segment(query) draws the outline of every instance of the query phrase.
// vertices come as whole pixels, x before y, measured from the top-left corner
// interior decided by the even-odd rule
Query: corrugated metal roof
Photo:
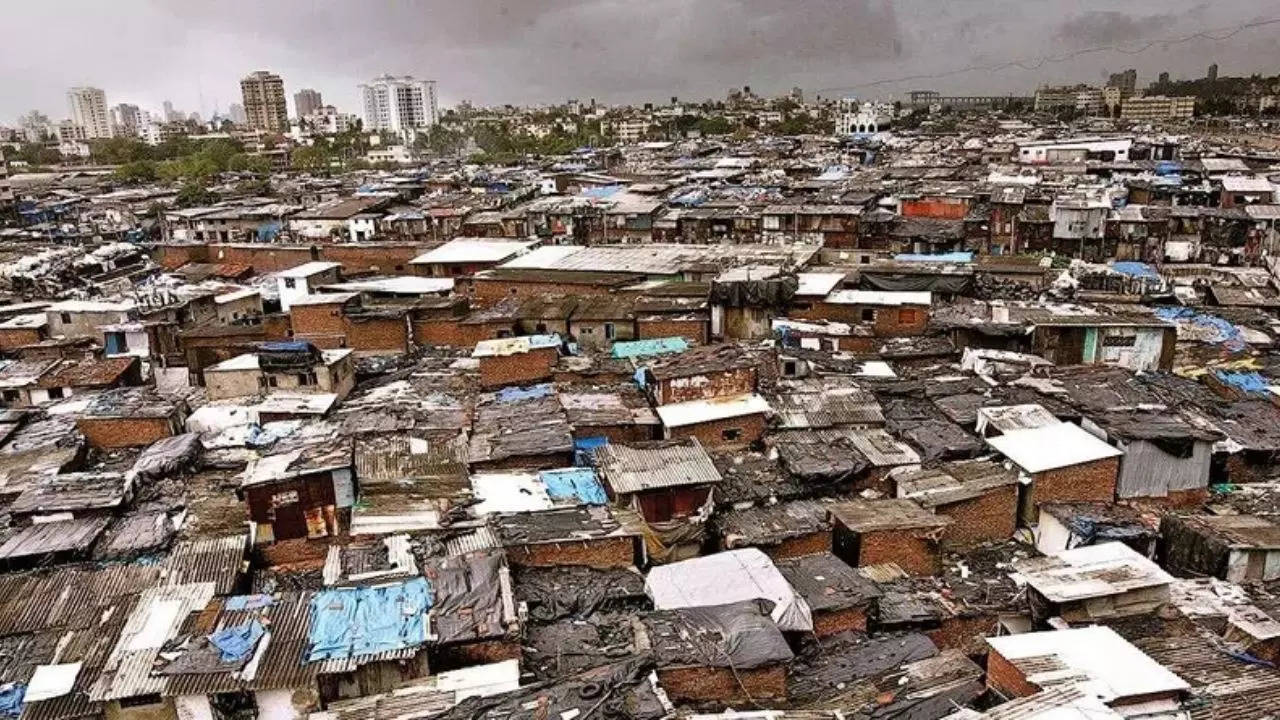
[[[152,667],[162,644],[177,633],[190,614],[203,609],[214,596],[215,583],[207,582],[181,585],[154,587],[143,592],[128,619],[115,646],[89,696],[92,701],[114,700],[164,692],[167,681],[166,677],[152,675]]]
[[[98,537],[109,523],[109,518],[104,516],[88,517],[61,521],[35,524],[25,528],[9,538],[0,548],[0,559],[8,559],[87,549]]]
[[[214,583],[216,594],[223,595],[231,593],[245,567],[245,555],[248,544],[248,534],[183,542],[177,544],[163,565],[166,577],[166,584],[171,586],[207,582]]]
[[[719,483],[722,478],[710,458],[697,439],[692,437],[684,440],[647,442],[626,444],[607,444],[596,451],[595,458],[603,479],[615,495],[631,493],[660,488]]]

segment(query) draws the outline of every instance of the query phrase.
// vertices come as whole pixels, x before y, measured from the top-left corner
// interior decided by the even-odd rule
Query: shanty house
[[[907,291],[853,290],[837,289],[821,300],[813,303],[809,310],[793,310],[791,315],[799,319],[824,320],[871,327],[876,337],[898,337],[922,335],[925,331],[929,321],[933,295],[929,292]]]
[[[999,436],[987,439],[987,443],[1014,464],[1021,474],[1021,481],[1024,486],[1020,501],[1020,516],[1025,524],[1034,525],[1038,516],[1038,504],[1050,502],[1110,502],[1114,499],[1120,459],[1124,452],[1111,446],[1074,424],[1060,423],[1029,429],[1011,431]]]
[[[890,478],[896,487],[896,497],[909,499],[934,512],[951,518],[953,522],[944,529],[941,541],[944,546],[963,547],[994,541],[1006,540],[1012,536],[1017,526],[1019,486],[1017,473],[987,459],[948,462],[932,468],[891,473]]]
[[[414,258],[409,262],[415,274],[436,277],[451,277],[469,275],[492,268],[527,252],[538,245],[540,241],[522,241],[507,239],[456,238]]]
[[[341,264],[336,262],[313,261],[276,273],[277,291],[282,312],[289,312],[294,301],[315,294],[322,286],[331,285],[339,282],[341,278]]]
[[[602,569],[633,567],[643,555],[641,537],[621,525],[609,507],[590,505],[531,512],[501,514],[494,517],[492,535],[506,550],[509,561],[515,565],[531,567],[583,566]]]
[[[795,500],[773,504],[718,512],[714,518],[720,547],[725,550],[746,547],[754,547],[762,550],[775,560],[831,551],[832,533],[828,510],[831,504],[813,500]]]
[[[657,406],[656,411],[663,424],[665,436],[670,439],[692,438],[709,447],[729,449],[745,447],[759,440],[764,433],[771,408],[764,398],[754,393],[743,395],[673,403]]]
[[[1092,423],[1105,438],[1124,453],[1120,462],[1116,491],[1117,497],[1121,499],[1141,497],[1162,498],[1172,505],[1195,505],[1207,500],[1214,444],[1225,437],[1222,433],[1193,425],[1171,414],[1129,413],[1101,415]]]
[[[104,391],[94,396],[76,420],[76,426],[92,446],[100,449],[148,446],[160,439],[181,433],[187,413],[186,402],[165,399],[143,388],[121,388]]]
[[[1272,516],[1248,515],[1165,515],[1161,520],[1160,554],[1166,566],[1175,572],[1216,577],[1230,582],[1265,581],[1280,578],[1280,523]]]
[[[320,538],[338,535],[350,523],[348,514],[355,501],[356,490],[352,470],[352,448],[350,442],[335,440],[314,444],[270,455],[251,461],[241,476],[239,491],[245,502],[250,519],[256,526],[255,538],[259,544],[304,538]]]
[[[648,523],[662,523],[699,514],[708,503],[713,489],[722,479],[697,437],[680,440],[609,444],[600,447],[595,454],[595,461],[607,490],[615,502],[639,511]]]
[[[868,579],[828,551],[777,560],[777,567],[784,577],[809,606],[813,620],[814,634],[820,638],[848,631],[867,632],[868,617],[874,617],[877,603],[882,593],[876,583]]]
[[[785,699],[787,695],[787,665],[793,655],[780,629],[770,617],[764,602],[751,600],[708,606],[656,611],[641,618],[643,641],[652,648],[657,664],[656,674],[661,687],[672,700],[684,703],[735,703]]]
[[[1033,621],[1040,625],[1046,624],[1053,618],[1060,618],[1069,623],[1088,623],[1111,618],[1150,614],[1169,600],[1169,588],[1174,579],[1153,562],[1122,543],[1112,542],[1076,548],[1018,562],[1014,568],[1028,585],[1028,599]]]
[[[709,607],[733,602],[765,600],[773,604],[770,615],[782,631],[809,632],[813,629],[812,616],[808,605],[779,571],[773,560],[756,548],[742,548],[653,567],[646,577],[645,590],[657,610]]]
[[[551,334],[484,340],[476,344],[472,356],[478,359],[481,383],[486,388],[534,383],[549,380],[552,376],[552,370],[560,354],[561,341],[559,335]]]
[[[940,539],[951,520],[926,510],[911,500],[901,499],[886,499],[872,500],[860,498],[832,505],[829,512],[832,519],[834,554],[854,567],[894,563],[910,574],[931,575],[937,573],[940,561],[939,549]]]
[[[1027,633],[988,638],[991,651],[987,659],[987,686],[1005,698],[1027,697],[1039,692],[1074,686],[1094,696],[1126,717],[1161,715],[1173,717],[1181,711],[1181,701],[1191,686],[1108,627],[1095,626],[1085,628]]]
[[[256,353],[247,353],[206,368],[204,374],[208,396],[211,400],[266,395],[281,392],[334,395],[338,399],[344,398],[354,388],[355,376],[353,349],[318,350],[308,342],[291,341],[263,343]]]

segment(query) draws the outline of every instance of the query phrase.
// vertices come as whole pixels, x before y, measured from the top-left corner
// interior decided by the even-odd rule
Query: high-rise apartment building
[[[137,105],[122,103],[111,108],[110,114],[112,129],[115,136],[120,137],[137,137],[142,122],[141,111]]]
[[[1168,97],[1164,96],[1144,96],[1126,99],[1121,106],[1121,118],[1126,120],[1139,121],[1184,120],[1194,117],[1196,97],[1192,96]]]
[[[241,85],[244,108],[247,118],[247,124],[251,127],[271,132],[286,133],[289,128],[287,104],[282,78],[278,75],[265,71],[256,71],[241,79]]]
[[[236,125],[242,126],[247,124],[247,116],[243,105],[238,103],[231,103],[228,108],[228,116],[232,123]]]
[[[364,129],[402,133],[416,129],[430,127],[436,123],[438,112],[435,81],[417,80],[409,76],[399,77],[384,75],[360,86],[363,98],[364,114]]]
[[[1137,83],[1137,69],[1129,69],[1122,72],[1110,74],[1107,86],[1119,88],[1126,98],[1135,92]]]
[[[71,121],[84,129],[84,139],[103,139],[112,137],[110,120],[104,91],[98,88],[88,87],[74,87],[68,91],[67,96]]]
[[[294,94],[295,114],[300,119],[313,114],[323,105],[321,93],[313,89],[304,89]]]

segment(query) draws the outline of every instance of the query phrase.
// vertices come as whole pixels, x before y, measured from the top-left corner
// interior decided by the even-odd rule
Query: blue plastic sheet
[[[313,662],[330,659],[341,659],[417,647],[425,642],[425,615],[432,605],[431,587],[425,578],[416,578],[399,583],[370,587],[365,586],[318,592],[311,600],[311,621],[307,662]]]
[[[1222,345],[1227,350],[1237,352],[1245,350],[1247,345],[1239,328],[1235,325],[1219,317],[1198,312],[1190,308],[1180,307],[1159,307],[1155,309],[1155,316],[1167,321],[1179,323],[1189,323],[1203,329],[1205,328],[1214,329],[1214,333],[1203,338],[1205,342]]]
[[[1160,276],[1153,266],[1146,263],[1130,261],[1118,261],[1111,264],[1112,269],[1119,273],[1129,276],[1134,277],[1159,280]]]
[[[254,649],[264,633],[264,628],[256,619],[241,625],[226,627],[207,637],[210,643],[220,651],[220,659],[224,662],[233,662],[247,659]]]
[[[1214,374],[1223,383],[1247,393],[1258,394],[1267,394],[1270,383],[1257,372],[1245,371],[1235,371],[1215,370]]]
[[[549,396],[552,392],[552,386],[549,384],[540,384],[526,387],[517,387],[505,388],[496,392],[496,402],[504,404],[518,402],[531,399],[535,399]]]
[[[540,471],[539,476],[551,500],[572,500],[579,504],[596,505],[605,505],[608,501],[605,491],[592,469],[583,467]]]
[[[647,339],[643,340],[615,342],[610,353],[615,358],[628,358],[649,356],[682,352],[690,346],[684,337],[671,337]]]
[[[20,717],[26,689],[26,685],[19,683],[9,683],[4,685],[0,686],[0,716],[9,717]]]
[[[224,604],[224,608],[229,611],[240,611],[257,609],[271,606],[275,603],[272,595],[260,594],[254,594],[252,595],[243,595],[228,597]]]

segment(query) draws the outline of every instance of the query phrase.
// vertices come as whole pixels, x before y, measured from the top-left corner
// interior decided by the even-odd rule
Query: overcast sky
[[[208,114],[239,100],[238,78],[255,69],[268,69],[283,75],[288,96],[300,88],[315,88],[342,110],[359,113],[357,84],[383,72],[437,80],[442,103],[531,104],[593,98],[609,103],[722,98],[730,87],[749,85],[756,91],[775,95],[796,86],[831,96],[885,97],[914,88],[933,88],[948,93],[1029,93],[1038,83],[1103,82],[1108,72],[1136,66],[1142,86],[1166,69],[1175,77],[1200,77],[1215,60],[1224,74],[1275,73],[1280,66],[1280,25],[1248,30],[1222,42],[1202,39],[1130,55],[1112,51],[1089,54],[1039,68],[981,72],[867,87],[873,81],[1068,53],[1088,48],[1166,39],[1280,16],[1276,0],[1107,0],[42,0],[4,3],[6,34],[0,45],[0,123],[12,124],[19,114],[36,107],[57,119],[67,116],[66,88],[84,84],[104,88],[109,105],[127,101],[155,110],[168,98],[180,109]]]

